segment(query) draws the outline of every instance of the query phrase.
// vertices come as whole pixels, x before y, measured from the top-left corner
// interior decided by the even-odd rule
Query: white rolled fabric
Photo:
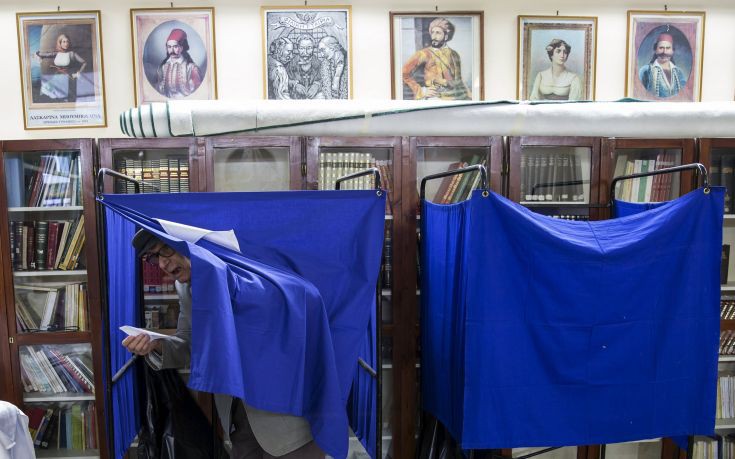
[[[690,103],[625,101],[607,102],[532,103],[512,101],[453,102],[449,101],[269,101],[260,100],[238,103],[219,101],[173,101],[149,104],[129,109],[120,115],[122,133],[132,137],[158,137],[203,136],[221,134],[340,136],[389,136],[398,135],[421,136],[486,136],[490,135],[533,136],[594,136],[660,138],[703,137],[735,137],[735,102],[704,102]]]

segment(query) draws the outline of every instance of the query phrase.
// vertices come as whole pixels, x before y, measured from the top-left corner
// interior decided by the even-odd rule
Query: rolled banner
[[[612,102],[537,102],[533,103],[513,101],[359,101],[352,100],[324,101],[294,101],[274,100],[237,103],[221,101],[172,101],[144,105],[127,110],[119,116],[122,133],[132,137],[159,137],[204,136],[224,134],[335,136],[479,136],[500,135],[523,136],[588,136],[654,138],[706,137],[730,137],[735,120],[735,105],[731,102],[645,102],[626,99]]]

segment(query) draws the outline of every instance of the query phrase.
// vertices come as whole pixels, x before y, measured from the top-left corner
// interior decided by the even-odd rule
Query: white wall
[[[118,114],[134,104],[132,74],[131,38],[129,8],[134,7],[168,7],[169,1],[73,0],[0,0],[0,39],[4,57],[4,71],[0,72],[0,139],[88,137],[122,137],[118,124]],[[351,4],[353,15],[353,70],[355,99],[390,99],[389,11],[432,11],[483,10],[485,15],[484,31],[485,99],[514,99],[516,95],[517,15],[567,15],[598,16],[598,40],[596,100],[612,100],[624,97],[626,44],[627,10],[663,10],[665,1],[671,11],[706,11],[702,101],[733,100],[735,86],[735,1],[729,0],[665,0],[658,2],[647,0],[466,0],[435,2],[412,0],[356,0],[340,2],[308,0],[310,5],[335,4]],[[17,51],[16,12],[56,11],[59,5],[63,11],[101,9],[108,128],[24,131]],[[299,5],[301,1],[205,0],[175,0],[174,6],[215,6],[218,90],[220,100],[244,101],[263,98],[263,82],[260,5]]]

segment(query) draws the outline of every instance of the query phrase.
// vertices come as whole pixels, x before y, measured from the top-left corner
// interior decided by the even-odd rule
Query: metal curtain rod
[[[105,175],[112,176],[133,183],[135,187],[135,193],[137,194],[141,192],[142,187],[149,187],[160,192],[160,187],[151,183],[144,181],[135,179],[112,169],[106,168],[100,168],[97,174],[96,191],[98,196],[103,193],[104,185],[104,179]]]
[[[375,177],[375,190],[381,191],[381,176],[380,171],[376,168],[369,168],[364,170],[338,178],[336,181],[335,189],[340,191],[342,182],[363,176],[373,174]]]
[[[479,171],[481,179],[480,182],[480,187],[483,191],[483,196],[489,196],[487,173],[485,166],[478,164],[467,167],[443,172],[426,176],[422,178],[420,188],[420,200],[425,200],[425,187],[426,181],[453,175],[466,173],[474,171]]]
[[[694,169],[698,171],[700,176],[703,178],[703,186],[708,193],[710,187],[708,179],[708,174],[704,165],[700,163],[692,163],[690,164],[682,165],[666,168],[651,171],[620,176],[613,178],[610,191],[610,200],[608,205],[612,208],[614,206],[616,185],[619,181],[643,177],[677,172]]]
[[[589,180],[571,180],[573,181],[552,182],[536,184],[533,186],[531,191],[532,195],[535,195],[537,188],[544,188],[549,187],[579,185],[589,183]]]

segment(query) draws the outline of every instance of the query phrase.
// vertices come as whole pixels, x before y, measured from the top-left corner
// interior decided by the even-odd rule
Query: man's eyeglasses
[[[147,252],[142,255],[142,260],[147,263],[153,265],[158,265],[159,259],[160,257],[167,258],[172,256],[176,253],[174,249],[166,245],[165,245],[156,252]]]

